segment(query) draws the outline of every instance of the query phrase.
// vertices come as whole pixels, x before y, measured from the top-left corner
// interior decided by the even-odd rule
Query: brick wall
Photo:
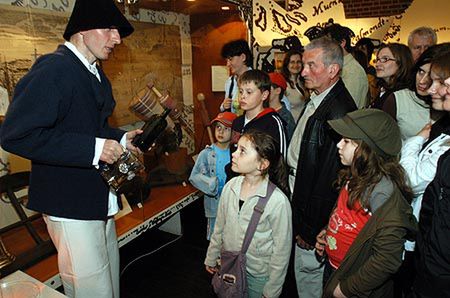
[[[382,17],[395,15],[402,14],[405,10],[411,4],[413,0],[343,0],[344,9],[346,18],[359,18],[378,17]]]

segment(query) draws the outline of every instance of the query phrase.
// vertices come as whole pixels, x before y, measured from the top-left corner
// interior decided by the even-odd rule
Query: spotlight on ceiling
[[[127,3],[125,4],[132,5],[136,4],[139,0],[116,0],[117,3],[124,3],[124,1]]]

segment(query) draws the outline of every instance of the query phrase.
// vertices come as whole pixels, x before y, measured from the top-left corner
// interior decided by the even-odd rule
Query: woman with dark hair
[[[372,55],[374,51],[375,47],[371,39],[367,38],[360,38],[356,44],[355,43],[354,51],[358,50],[363,52],[366,56],[366,60],[363,67],[366,71],[366,73],[371,73],[369,74],[375,75],[375,68],[372,66],[370,66],[370,62],[372,58]]]
[[[355,48],[351,53],[351,54],[364,70],[366,74],[368,82],[368,91],[366,97],[365,105],[372,103],[374,99],[378,97],[379,92],[377,84],[377,80],[375,74],[375,68],[371,65],[368,62],[368,60],[367,56],[363,50],[357,49],[355,46]]]
[[[377,54],[376,65],[376,75],[379,80],[380,94],[371,105],[371,107],[380,109],[386,112],[396,119],[395,101],[395,97],[390,96],[394,92],[409,87],[411,79],[411,71],[413,67],[413,61],[411,53],[408,47],[402,44],[396,43],[389,43],[381,46]]]
[[[291,112],[296,122],[297,121],[303,108],[309,97],[309,93],[304,84],[303,80],[301,76],[302,66],[302,53],[296,49],[291,51],[287,52],[283,62],[282,73],[286,80],[288,84],[286,89],[285,94],[288,99],[291,106]]]
[[[438,193],[433,193],[435,189],[430,190],[427,202],[427,193],[439,171],[438,159],[450,149],[450,90],[444,82],[450,75],[450,52],[447,48],[447,53],[436,56],[431,60],[431,67],[430,76],[432,83],[428,90],[432,101],[431,105],[434,110],[442,111],[446,114],[433,124],[427,124],[416,136],[412,137],[405,142],[402,149],[400,162],[408,174],[409,181],[414,193],[412,204],[414,214],[419,220],[420,235],[416,238],[416,246],[413,242],[406,245],[405,259],[398,275],[401,288],[405,294],[411,291],[411,284],[414,279],[414,273],[417,272],[415,290],[420,292],[420,297],[450,297],[450,291],[450,244],[448,235],[449,229],[449,205],[441,205],[437,208],[445,207],[443,215],[447,217],[447,223],[441,222],[434,226],[432,210],[433,206],[427,205],[433,202],[433,195],[439,195],[443,198],[449,198],[448,190],[450,186],[438,188]],[[413,258],[419,256],[419,262],[414,262]],[[440,200],[444,204],[449,204],[448,200]],[[439,276],[448,276],[441,280]],[[414,264],[419,266],[414,271]],[[447,168],[447,182],[449,173]],[[446,289],[442,287],[445,283]]]
[[[386,100],[392,100],[395,104],[393,107],[392,115],[394,115],[400,128],[402,140],[404,141],[409,138],[416,135],[424,126],[437,116],[436,112],[430,113],[431,96],[427,93],[428,89],[431,85],[430,73],[431,61],[434,57],[450,49],[449,44],[441,44],[429,48],[420,56],[412,70],[412,79],[409,87],[393,92]]]
[[[371,103],[378,97],[379,93],[379,89],[377,85],[376,72],[375,67],[371,64],[372,58],[373,53],[375,49],[375,46],[371,38],[361,38],[355,45],[354,49],[352,54],[358,62],[360,62],[366,72],[368,80],[369,86],[368,98],[368,102]],[[366,60],[361,62],[357,59],[359,50],[365,54]],[[379,44],[379,41],[373,40],[378,44]]]
[[[221,56],[226,60],[226,64],[229,69],[231,75],[225,83],[225,97],[220,106],[220,112],[229,111],[239,115],[243,114],[243,112],[240,108],[238,100],[239,95],[238,80],[239,76],[248,70],[252,69],[253,57],[252,53],[246,40],[241,39],[237,40],[234,40],[227,43],[222,47]]]
[[[429,48],[419,59],[412,70],[412,79],[409,87],[394,92],[388,96],[387,100],[392,100],[395,105],[392,106],[392,114],[400,127],[401,135],[403,141],[417,134],[422,129],[425,124],[430,122],[430,106],[429,108],[430,97],[427,92],[427,91],[431,84],[431,80],[429,76],[431,60],[436,51]]]

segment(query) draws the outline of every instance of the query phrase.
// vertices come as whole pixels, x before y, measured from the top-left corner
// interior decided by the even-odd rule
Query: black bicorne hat
[[[116,6],[113,0],[76,0],[72,13],[63,35],[64,39],[68,41],[72,35],[84,30],[112,28],[118,29],[121,38],[124,38],[131,34],[134,30],[132,26]]]

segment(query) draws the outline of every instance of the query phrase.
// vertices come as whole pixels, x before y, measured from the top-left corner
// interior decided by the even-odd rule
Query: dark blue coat
[[[95,148],[95,137],[120,140],[125,131],[109,127],[107,120],[112,113],[115,104],[110,83],[100,69],[101,83],[66,46],[59,46],[56,52],[40,57],[31,69],[17,84],[12,102],[8,110],[0,132],[0,144],[5,150],[31,160],[32,164],[29,193],[29,208],[49,215],[77,219],[105,219],[107,216],[109,188],[92,164]]]

